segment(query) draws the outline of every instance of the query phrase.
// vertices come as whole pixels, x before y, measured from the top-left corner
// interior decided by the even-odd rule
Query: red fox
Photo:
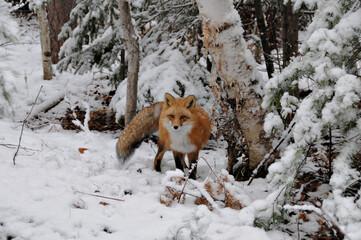
[[[195,96],[191,95],[186,98],[174,98],[171,94],[165,93],[164,102],[157,103],[140,111],[129,124],[122,133],[119,138],[116,147],[118,158],[122,163],[127,160],[134,150],[135,146],[141,142],[147,135],[159,129],[158,151],[154,160],[154,167],[156,171],[161,172],[161,162],[164,154],[168,149],[173,152],[176,168],[183,170],[187,167],[184,161],[186,155],[188,156],[189,166],[197,161],[199,152],[207,142],[210,136],[211,128],[210,118],[203,108],[196,102]],[[189,178],[196,179],[196,167],[191,174]]]

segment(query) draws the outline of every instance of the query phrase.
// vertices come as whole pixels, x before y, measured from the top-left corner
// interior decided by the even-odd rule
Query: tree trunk
[[[262,45],[263,53],[265,60],[268,76],[270,78],[271,78],[274,71],[274,69],[273,60],[271,56],[271,52],[267,35],[267,28],[265,24],[265,21],[262,8],[261,1],[259,0],[254,0],[254,2],[255,12],[257,20],[257,25],[260,32],[260,36]]]
[[[125,57],[125,51],[123,47],[120,51],[120,66],[121,64],[120,69],[121,67],[120,74],[120,80],[123,81],[126,77],[126,72]]]
[[[63,25],[69,20],[71,11],[76,5],[76,0],[51,0],[49,7],[48,15],[49,27],[50,25],[49,31],[51,51],[51,59],[53,64],[59,63],[59,58],[58,54],[60,50],[60,48],[64,42],[64,40],[59,41],[58,36],[60,32]]]
[[[137,93],[137,89],[139,66],[139,54],[140,56],[138,38],[135,31],[132,21],[129,4],[127,0],[118,0],[118,3],[120,12],[121,26],[123,31],[125,47],[128,54],[128,61],[127,84],[126,109],[125,118],[125,124],[128,124],[135,115],[136,113]]]
[[[286,5],[283,5],[282,10],[282,18],[283,16],[282,23],[282,28],[283,60],[283,68],[284,68],[289,64],[291,57],[296,56],[298,49],[298,16],[297,14],[293,12],[293,5],[291,1],[288,1]]]
[[[256,64],[251,54],[247,49],[247,45],[243,37],[243,30],[240,18],[233,6],[232,1],[228,0],[198,0],[198,7],[203,20],[203,24],[204,40],[207,51],[211,55],[213,64],[216,64],[217,76],[221,79],[216,81],[217,77],[213,76],[211,79],[211,85],[217,99],[221,100],[220,105],[225,106],[224,112],[230,122],[236,117],[242,134],[245,139],[248,148],[249,164],[249,168],[255,168],[268,152],[271,148],[271,144],[265,137],[263,128],[264,116],[264,111],[261,107],[262,100],[258,91],[261,78],[256,68]],[[241,139],[233,139],[240,144]],[[219,118],[221,122],[224,118]]]
[[[52,71],[51,56],[50,40],[49,35],[49,23],[48,23],[46,7],[42,6],[38,11],[37,15],[39,24],[40,32],[41,49],[42,53],[43,74],[43,79],[46,80],[50,80],[52,79],[53,69]]]

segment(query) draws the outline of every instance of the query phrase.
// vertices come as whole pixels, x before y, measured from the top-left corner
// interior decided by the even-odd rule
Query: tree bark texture
[[[130,8],[129,4],[127,0],[118,0],[119,9],[120,11],[121,27],[123,31],[124,37],[125,48],[128,54],[128,61],[127,84],[126,109],[125,118],[125,124],[127,125],[136,114],[137,94],[138,75],[139,69],[139,61],[140,55],[138,39],[132,20],[131,15]]]
[[[289,64],[291,57],[296,56],[298,49],[298,16],[293,10],[293,5],[291,1],[288,1],[286,5],[284,4],[282,8],[282,34],[283,56],[283,68],[284,68]]]
[[[260,36],[262,45],[263,53],[265,60],[268,76],[270,78],[271,78],[274,71],[273,59],[272,59],[270,46],[269,45],[269,41],[267,35],[267,28],[265,24],[265,21],[263,12],[261,2],[260,0],[254,0],[255,13],[256,15],[257,21],[257,25],[260,32]]]
[[[261,107],[262,100],[258,91],[260,76],[256,68],[256,64],[252,55],[247,48],[247,45],[243,37],[243,30],[240,18],[233,6],[233,2],[229,0],[198,0],[198,7],[203,20],[203,24],[204,42],[209,55],[211,55],[212,61],[216,66],[217,75],[211,74],[211,84],[213,91],[221,106],[226,106],[224,111],[228,117],[228,121],[237,120],[241,132],[246,141],[248,149],[249,161],[249,167],[254,168],[259,164],[271,148],[271,144],[269,140],[265,138],[263,126],[265,112]],[[239,143],[241,139],[233,139]]]
[[[49,6],[48,15],[49,27],[50,25],[49,31],[51,51],[51,59],[53,64],[58,63],[60,59],[58,55],[61,47],[65,40],[58,40],[58,36],[64,24],[69,21],[71,11],[76,5],[76,0],[51,0]]]
[[[51,59],[51,51],[49,33],[49,25],[47,17],[47,11],[45,6],[42,6],[38,11],[37,15],[39,24],[40,32],[41,49],[42,53],[43,76],[44,81],[45,80],[51,80],[52,78],[53,73]]]

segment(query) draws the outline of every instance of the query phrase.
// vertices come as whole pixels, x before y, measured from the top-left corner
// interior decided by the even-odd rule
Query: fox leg
[[[187,156],[188,156],[189,167],[191,170],[193,166],[192,165],[197,163],[199,152],[198,150],[197,152],[193,152],[188,154]],[[196,178],[197,170],[197,166],[194,166],[194,168],[191,174],[190,173],[190,178],[195,180]]]
[[[161,172],[161,162],[165,152],[166,152],[166,150],[164,146],[165,145],[159,144],[158,149],[158,151],[155,157],[154,162],[154,169],[159,172]]]
[[[173,153],[174,158],[176,167],[177,168],[183,171],[184,171],[185,164],[184,162],[185,154],[175,151],[172,151]]]

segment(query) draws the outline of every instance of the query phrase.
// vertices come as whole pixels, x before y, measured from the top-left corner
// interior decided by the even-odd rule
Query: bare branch
[[[198,164],[200,158],[198,158],[196,162],[197,163],[194,163],[186,179],[183,187],[178,199],[178,203],[180,203],[181,196],[183,195],[184,191],[185,188],[187,183],[189,180],[190,176]]]
[[[119,201],[124,201],[124,200],[116,198],[104,196],[96,194],[92,194],[78,191],[74,192],[77,193],[78,193],[91,196],[101,198],[112,200]]]
[[[31,114],[32,111],[36,103],[41,91],[43,87],[43,84],[40,88],[38,93],[32,106],[30,111],[27,115],[25,119],[24,119],[22,124],[21,133],[19,138],[19,142],[17,148],[17,149],[13,157],[13,163],[15,166],[16,162],[16,157],[19,151],[22,138],[24,127],[27,120]]]

